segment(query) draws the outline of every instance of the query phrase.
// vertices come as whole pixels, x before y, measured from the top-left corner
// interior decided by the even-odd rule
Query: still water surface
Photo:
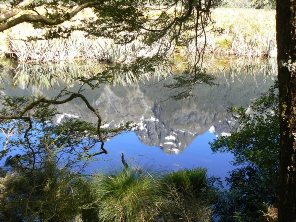
[[[208,66],[208,73],[215,77],[215,85],[197,84],[189,91],[190,97],[177,100],[173,97],[185,89],[166,87],[175,82],[174,77],[178,75],[177,71],[158,69],[157,73],[147,75],[134,80],[132,74],[124,74],[111,84],[104,83],[94,88],[84,86],[83,95],[87,98],[91,105],[98,109],[103,119],[103,127],[107,129],[129,121],[135,124],[131,131],[125,131],[111,138],[106,142],[105,147],[108,151],[108,155],[102,155],[89,162],[85,172],[90,173],[103,171],[112,172],[122,168],[120,156],[122,152],[129,165],[159,172],[173,171],[186,168],[205,167],[210,175],[224,178],[233,167],[231,163],[233,156],[229,153],[212,153],[209,142],[222,135],[228,136],[231,128],[236,124],[228,111],[231,106],[248,106],[252,100],[259,97],[261,93],[266,92],[273,83],[276,75],[273,62],[235,61],[221,60],[216,67]],[[65,66],[59,69],[55,66],[23,66],[19,65],[13,68],[2,70],[1,79],[1,93],[10,96],[22,96],[41,95],[51,99],[67,86],[67,90],[78,91],[82,85],[72,80],[78,76],[89,76],[94,70],[93,66]],[[54,120],[57,125],[66,118],[79,118],[91,122],[95,122],[95,117],[80,100],[74,100],[57,107],[60,113]]]

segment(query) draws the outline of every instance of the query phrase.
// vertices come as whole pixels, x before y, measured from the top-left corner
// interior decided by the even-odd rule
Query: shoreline
[[[8,57],[17,61],[30,63],[35,62],[52,62],[56,63],[89,60],[110,63],[123,61],[127,59],[133,60],[132,56],[141,57],[141,55],[149,56],[155,51],[153,47],[146,46],[138,40],[126,45],[117,45],[111,39],[95,38],[86,38],[83,32],[74,31],[68,39],[55,39],[47,40],[27,41],[31,35],[36,36],[41,34],[42,30],[35,29],[29,24],[22,24],[0,34],[0,57]],[[212,17],[215,24],[207,33],[207,46],[204,55],[246,57],[276,57],[275,20],[275,10],[253,9],[225,8],[218,8],[212,11]],[[177,46],[172,56],[191,57],[196,48],[192,44],[181,48]]]

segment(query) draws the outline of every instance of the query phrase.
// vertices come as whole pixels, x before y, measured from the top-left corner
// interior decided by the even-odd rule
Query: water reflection
[[[208,176],[216,176],[224,178],[228,175],[226,174],[235,168],[231,163],[233,157],[231,153],[213,154],[208,143],[210,141],[211,141],[217,137],[209,132],[207,132],[195,138],[182,153],[177,149],[173,150],[179,155],[174,155],[164,152],[156,146],[148,146],[141,141],[135,132],[129,132],[127,133],[122,133],[106,143],[106,148],[108,151],[108,155],[100,156],[95,160],[90,162],[86,168],[86,172],[99,172],[101,171],[113,173],[123,168],[120,158],[121,153],[124,153],[126,161],[132,166],[147,170],[150,172],[155,172],[162,173],[184,169],[188,169],[200,167],[208,169]]]
[[[113,132],[112,136],[106,136],[99,138],[97,142],[101,143],[109,140],[107,149],[112,153],[116,150],[127,154],[128,158],[147,165],[152,168],[162,168],[168,170],[177,169],[175,164],[179,164],[182,168],[196,166],[206,159],[213,162],[209,155],[199,159],[203,154],[196,152],[200,150],[199,137],[209,141],[213,139],[208,130],[213,134],[218,135],[228,132],[230,127],[235,124],[227,111],[230,106],[247,106],[251,100],[257,98],[261,93],[266,91],[273,82],[277,69],[270,64],[259,61],[241,61],[215,60],[207,63],[207,70],[214,78],[215,85],[192,84],[188,87],[179,83],[177,76],[185,75],[184,70],[167,64],[160,66],[161,60],[154,60],[151,66],[141,66],[141,61],[138,62],[136,67],[131,65],[119,68],[115,66],[106,69],[106,65],[89,64],[56,66],[34,65],[19,66],[10,68],[6,66],[1,75],[2,79],[2,95],[13,97],[33,96],[37,97],[56,98],[63,92],[68,92],[61,97],[69,96],[79,93],[88,101],[89,107],[82,98],[72,99],[55,107],[56,112],[51,115],[53,125],[58,126],[65,120],[79,119],[90,123],[96,123],[98,117],[91,111],[90,106],[99,111],[100,119],[99,128],[107,132]],[[124,124],[134,122],[133,134],[125,134],[118,137],[113,137],[129,128]],[[174,99],[185,90],[189,90],[190,96],[179,100]],[[116,155],[110,154],[109,164],[115,164]],[[123,145],[122,138],[127,142],[131,142],[130,146],[125,145],[123,150]],[[94,168],[103,167],[105,164],[96,164]],[[208,147],[203,149],[205,155],[208,151]],[[178,84],[180,87],[166,87]],[[142,143],[134,143],[138,138]],[[151,161],[152,166],[143,159]],[[142,154],[145,158],[136,158]],[[230,157],[221,157],[224,161]],[[215,164],[208,165],[219,166],[215,160]],[[151,160],[150,156],[158,156]],[[169,156],[166,154],[179,154]],[[69,130],[73,127],[69,125]],[[142,153],[136,149],[141,149]],[[165,152],[160,154],[160,150]]]

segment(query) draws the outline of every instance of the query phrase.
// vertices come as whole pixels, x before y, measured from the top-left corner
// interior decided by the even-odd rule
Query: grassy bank
[[[82,33],[76,32],[68,39],[61,39],[32,41],[30,42],[25,39],[31,34],[38,36],[42,33],[42,30],[34,30],[30,24],[21,24],[1,34],[0,53],[16,57],[21,61],[40,61],[44,62],[53,61],[71,61],[79,59],[86,60],[95,59],[95,60],[111,62],[129,62],[136,56],[153,54],[154,49],[148,48],[139,42],[134,42],[126,46],[115,45],[112,41],[104,39],[92,38],[86,38]],[[276,53],[275,34],[275,11],[271,10],[245,9],[217,8],[213,12],[213,19],[215,22],[213,29],[207,33],[207,42],[208,46],[206,52],[218,55],[229,55],[255,57],[275,57]],[[194,47],[189,45],[187,49],[182,49],[182,54],[190,55],[195,51]]]
[[[218,8],[213,13],[213,18],[215,22],[215,29],[221,29],[221,33],[210,32],[208,36],[208,50],[209,50],[216,54],[227,54],[241,56],[266,56],[275,57],[276,49],[275,22],[275,10],[243,9]]]

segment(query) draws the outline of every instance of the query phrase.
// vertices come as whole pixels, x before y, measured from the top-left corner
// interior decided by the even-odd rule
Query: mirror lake
[[[130,130],[125,130],[105,140],[105,148],[109,154],[99,155],[90,160],[84,170],[89,174],[102,171],[111,172],[123,168],[120,156],[123,152],[126,162],[130,165],[144,169],[159,172],[166,172],[189,168],[203,167],[208,169],[208,175],[224,178],[234,167],[231,163],[233,157],[231,153],[213,153],[208,143],[220,136],[225,136],[229,135],[231,128],[237,125],[229,110],[231,107],[238,106],[248,107],[251,102],[269,89],[273,84],[276,78],[276,69],[274,61],[252,59],[240,59],[222,58],[206,62],[206,72],[214,77],[214,85],[202,84],[194,84],[185,98],[175,98],[189,88],[175,87],[170,87],[176,80],[176,76],[181,75],[181,71],[175,67],[157,67],[155,72],[136,76],[128,71],[122,72],[111,83],[105,81],[93,87],[84,83],[81,91],[82,84],[76,79],[86,76],[93,76],[102,66],[95,63],[83,64],[16,64],[10,67],[2,66],[1,70],[0,85],[2,95],[13,97],[28,96],[43,96],[47,98],[55,98],[62,90],[66,89],[72,92],[80,91],[86,97],[90,104],[98,110],[102,118],[102,128],[109,129],[130,122],[134,125]],[[59,124],[66,119],[75,118],[94,123],[95,117],[81,100],[75,99],[66,103],[57,106],[58,113],[54,119],[55,124]]]

